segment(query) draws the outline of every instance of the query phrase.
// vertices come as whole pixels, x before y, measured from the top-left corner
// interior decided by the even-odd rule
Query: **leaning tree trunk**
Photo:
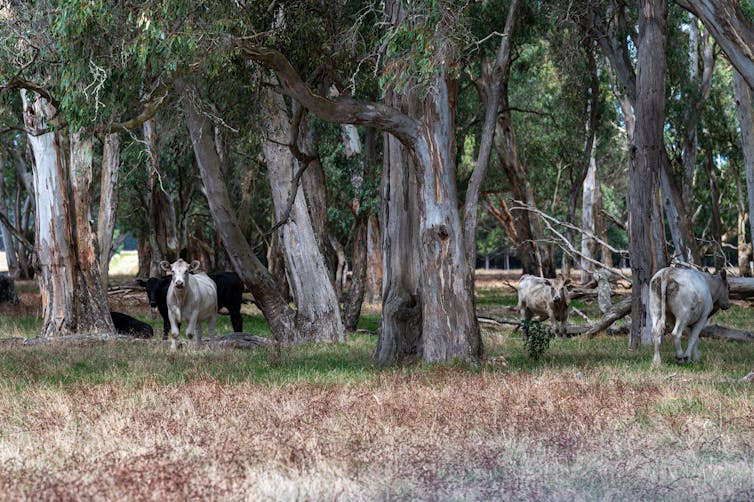
[[[213,141],[212,127],[205,114],[201,113],[196,107],[199,97],[194,86],[178,79],[175,84],[180,95],[198,166],[204,185],[210,211],[235,270],[252,293],[257,304],[270,325],[271,334],[275,340],[283,342],[293,340],[298,338],[295,314],[279,291],[275,282],[264,266],[254,254],[252,249],[239,227],[238,218],[233,213],[227,186],[222,176],[221,162]]]
[[[35,94],[22,91],[25,126],[34,132],[27,137],[35,159],[33,170],[36,205],[36,247],[39,268],[37,274],[41,295],[43,321],[39,336],[56,336],[72,334],[110,333],[114,331],[99,273],[96,237],[91,231],[90,194],[92,175],[92,139],[74,132],[70,141],[70,164],[66,161],[60,146],[59,134],[48,129],[48,120],[54,116],[54,109],[45,99]]]
[[[260,102],[262,115],[260,123],[266,133],[262,141],[262,148],[267,162],[271,193],[276,215],[280,218],[290,210],[290,218],[277,229],[282,242],[286,268],[297,310],[296,317],[300,338],[293,341],[317,341],[340,342],[345,341],[345,335],[340,315],[340,309],[337,296],[329,277],[323,256],[317,243],[302,187],[295,182],[295,171],[301,168],[299,162],[295,159],[286,143],[291,136],[290,129],[291,125],[283,97],[272,89],[264,89]]]
[[[120,162],[120,138],[117,132],[106,135],[103,147],[101,181],[101,191],[97,232],[99,247],[99,255],[100,273],[105,291],[107,288],[112,242],[118,203],[118,192],[117,188]]]
[[[664,146],[663,137],[664,115],[664,87],[666,68],[665,54],[667,21],[667,0],[639,0],[639,27],[636,100],[636,126],[632,148],[629,175],[630,240],[629,245],[632,276],[632,321],[630,337],[630,346],[634,347],[651,342],[651,321],[649,317],[649,282],[654,272],[665,264],[658,261],[656,235],[653,230],[657,213],[654,209]]]

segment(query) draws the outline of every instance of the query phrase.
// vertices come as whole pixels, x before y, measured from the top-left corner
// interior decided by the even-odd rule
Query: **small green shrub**
[[[550,341],[554,336],[551,330],[538,321],[524,320],[521,323],[521,328],[524,334],[524,346],[530,358],[537,360],[544,354],[549,347]]]

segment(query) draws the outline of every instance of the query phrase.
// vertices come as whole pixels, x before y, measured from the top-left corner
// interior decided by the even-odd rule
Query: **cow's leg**
[[[192,340],[196,334],[196,341],[195,343],[198,349],[201,342],[200,340],[201,336],[200,330],[201,328],[198,322],[198,311],[194,311],[191,315],[189,319],[187,330],[187,336]],[[191,344],[191,342],[188,343]]]
[[[240,311],[240,306],[235,306],[234,304],[233,309],[229,309],[232,324],[234,332],[243,332],[243,322],[242,317]]]
[[[699,354],[698,350],[699,336],[701,331],[704,327],[706,323],[707,315],[704,315],[694,326],[691,330],[689,335],[689,339],[687,349],[685,356],[687,361],[699,362]]]
[[[685,322],[682,323],[681,319],[677,319],[672,332],[674,339],[674,343],[676,354],[676,363],[682,364],[688,361],[688,357],[684,353],[682,348],[681,337],[683,330],[682,328]]]
[[[176,351],[179,334],[179,325],[176,321],[172,310],[168,310],[168,314],[170,326],[171,342],[171,353]]]

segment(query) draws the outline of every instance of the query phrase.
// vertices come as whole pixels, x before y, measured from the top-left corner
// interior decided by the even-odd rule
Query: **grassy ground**
[[[752,500],[754,490],[754,384],[736,381],[754,368],[754,347],[748,344],[701,340],[701,363],[690,367],[671,364],[652,370],[650,348],[629,351],[624,338],[556,339],[541,360],[528,359],[519,335],[485,326],[486,360],[479,367],[411,365],[377,370],[369,359],[377,336],[359,333],[340,346],[312,345],[275,350],[233,351],[179,351],[175,356],[160,348],[121,344],[63,347],[0,348],[0,499],[288,500],[533,500]],[[18,315],[1,314],[0,335],[34,333],[36,313],[20,309]],[[500,312],[516,301],[504,287],[479,289],[479,309]],[[745,329],[754,326],[752,309],[734,305],[729,324]],[[247,331],[265,332],[263,319],[250,315],[244,318]],[[379,317],[373,313],[362,319],[362,329],[375,330]],[[161,329],[161,323],[134,309],[126,309]],[[670,361],[671,343],[664,344],[664,357]],[[585,302],[583,311],[593,313],[593,306]]]

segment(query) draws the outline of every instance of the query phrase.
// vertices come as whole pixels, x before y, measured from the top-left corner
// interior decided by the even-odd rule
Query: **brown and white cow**
[[[708,273],[691,269],[667,267],[660,270],[650,280],[650,313],[652,320],[652,331],[654,346],[653,366],[658,366],[661,362],[659,350],[662,336],[671,325],[676,352],[676,362],[683,363],[690,361],[693,355],[693,361],[699,361],[698,345],[700,332],[706,324],[709,317],[719,309],[729,309],[729,287],[724,269],[718,274],[713,275]],[[686,352],[683,352],[680,338],[685,328],[689,328],[689,339]]]
[[[537,316],[539,321],[543,321],[549,318],[553,326],[553,331],[561,338],[567,334],[567,322],[570,306],[570,295],[568,289],[571,280],[561,277],[554,279],[548,279],[524,274],[520,279],[518,287],[518,308],[522,322],[530,320]],[[524,338],[529,335],[524,329]]]
[[[190,264],[181,259],[171,264],[165,260],[159,264],[163,270],[173,272],[167,295],[168,316],[170,321],[171,351],[175,350],[180,331],[179,327],[180,323],[187,322],[186,335],[190,339],[196,334],[196,346],[201,347],[201,323],[207,321],[209,335],[215,335],[215,319],[217,308],[217,291],[215,283],[204,273],[196,273],[200,266],[200,262],[195,260]]]

